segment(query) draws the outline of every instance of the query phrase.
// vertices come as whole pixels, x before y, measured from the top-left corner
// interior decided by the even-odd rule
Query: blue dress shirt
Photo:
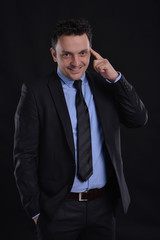
[[[96,110],[92,92],[91,91],[88,81],[86,77],[86,74],[84,73],[81,79],[82,81],[82,91],[84,99],[87,105],[89,111],[91,131],[92,154],[93,174],[87,181],[83,182],[80,181],[77,176],[77,121],[75,101],[76,95],[76,90],[74,86],[73,85],[74,81],[70,79],[69,79],[63,75],[59,68],[58,67],[57,72],[61,80],[61,82],[64,94],[68,109],[71,122],[74,142],[75,151],[76,171],[75,177],[71,191],[72,192],[83,192],[87,190],[97,188],[101,188],[105,186],[107,182],[107,178],[105,162],[105,154],[103,150],[103,146],[104,138]],[[121,76],[120,76],[115,80],[117,81],[119,80]]]

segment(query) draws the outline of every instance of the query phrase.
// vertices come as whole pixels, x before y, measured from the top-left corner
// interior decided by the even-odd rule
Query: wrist
[[[117,72],[115,72],[111,78],[108,78],[109,81],[113,83],[116,81],[120,74]]]

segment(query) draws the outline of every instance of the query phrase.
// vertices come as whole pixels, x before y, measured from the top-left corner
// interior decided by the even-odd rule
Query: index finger
[[[104,58],[98,53],[91,48],[90,49],[91,54],[97,59],[97,60],[102,59]]]

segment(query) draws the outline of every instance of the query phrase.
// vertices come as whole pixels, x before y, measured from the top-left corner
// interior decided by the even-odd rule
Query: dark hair
[[[86,34],[89,40],[89,41],[91,45],[92,39],[92,34],[91,27],[88,21],[84,19],[70,19],[68,20],[62,20],[58,22],[52,35],[51,40],[51,45],[54,50],[55,50],[56,45],[59,37],[63,35],[69,36],[74,35],[81,35]]]

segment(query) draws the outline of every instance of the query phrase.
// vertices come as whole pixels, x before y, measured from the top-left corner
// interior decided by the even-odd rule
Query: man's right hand
[[[35,223],[36,225],[39,217],[39,215],[33,218],[33,219]]]

